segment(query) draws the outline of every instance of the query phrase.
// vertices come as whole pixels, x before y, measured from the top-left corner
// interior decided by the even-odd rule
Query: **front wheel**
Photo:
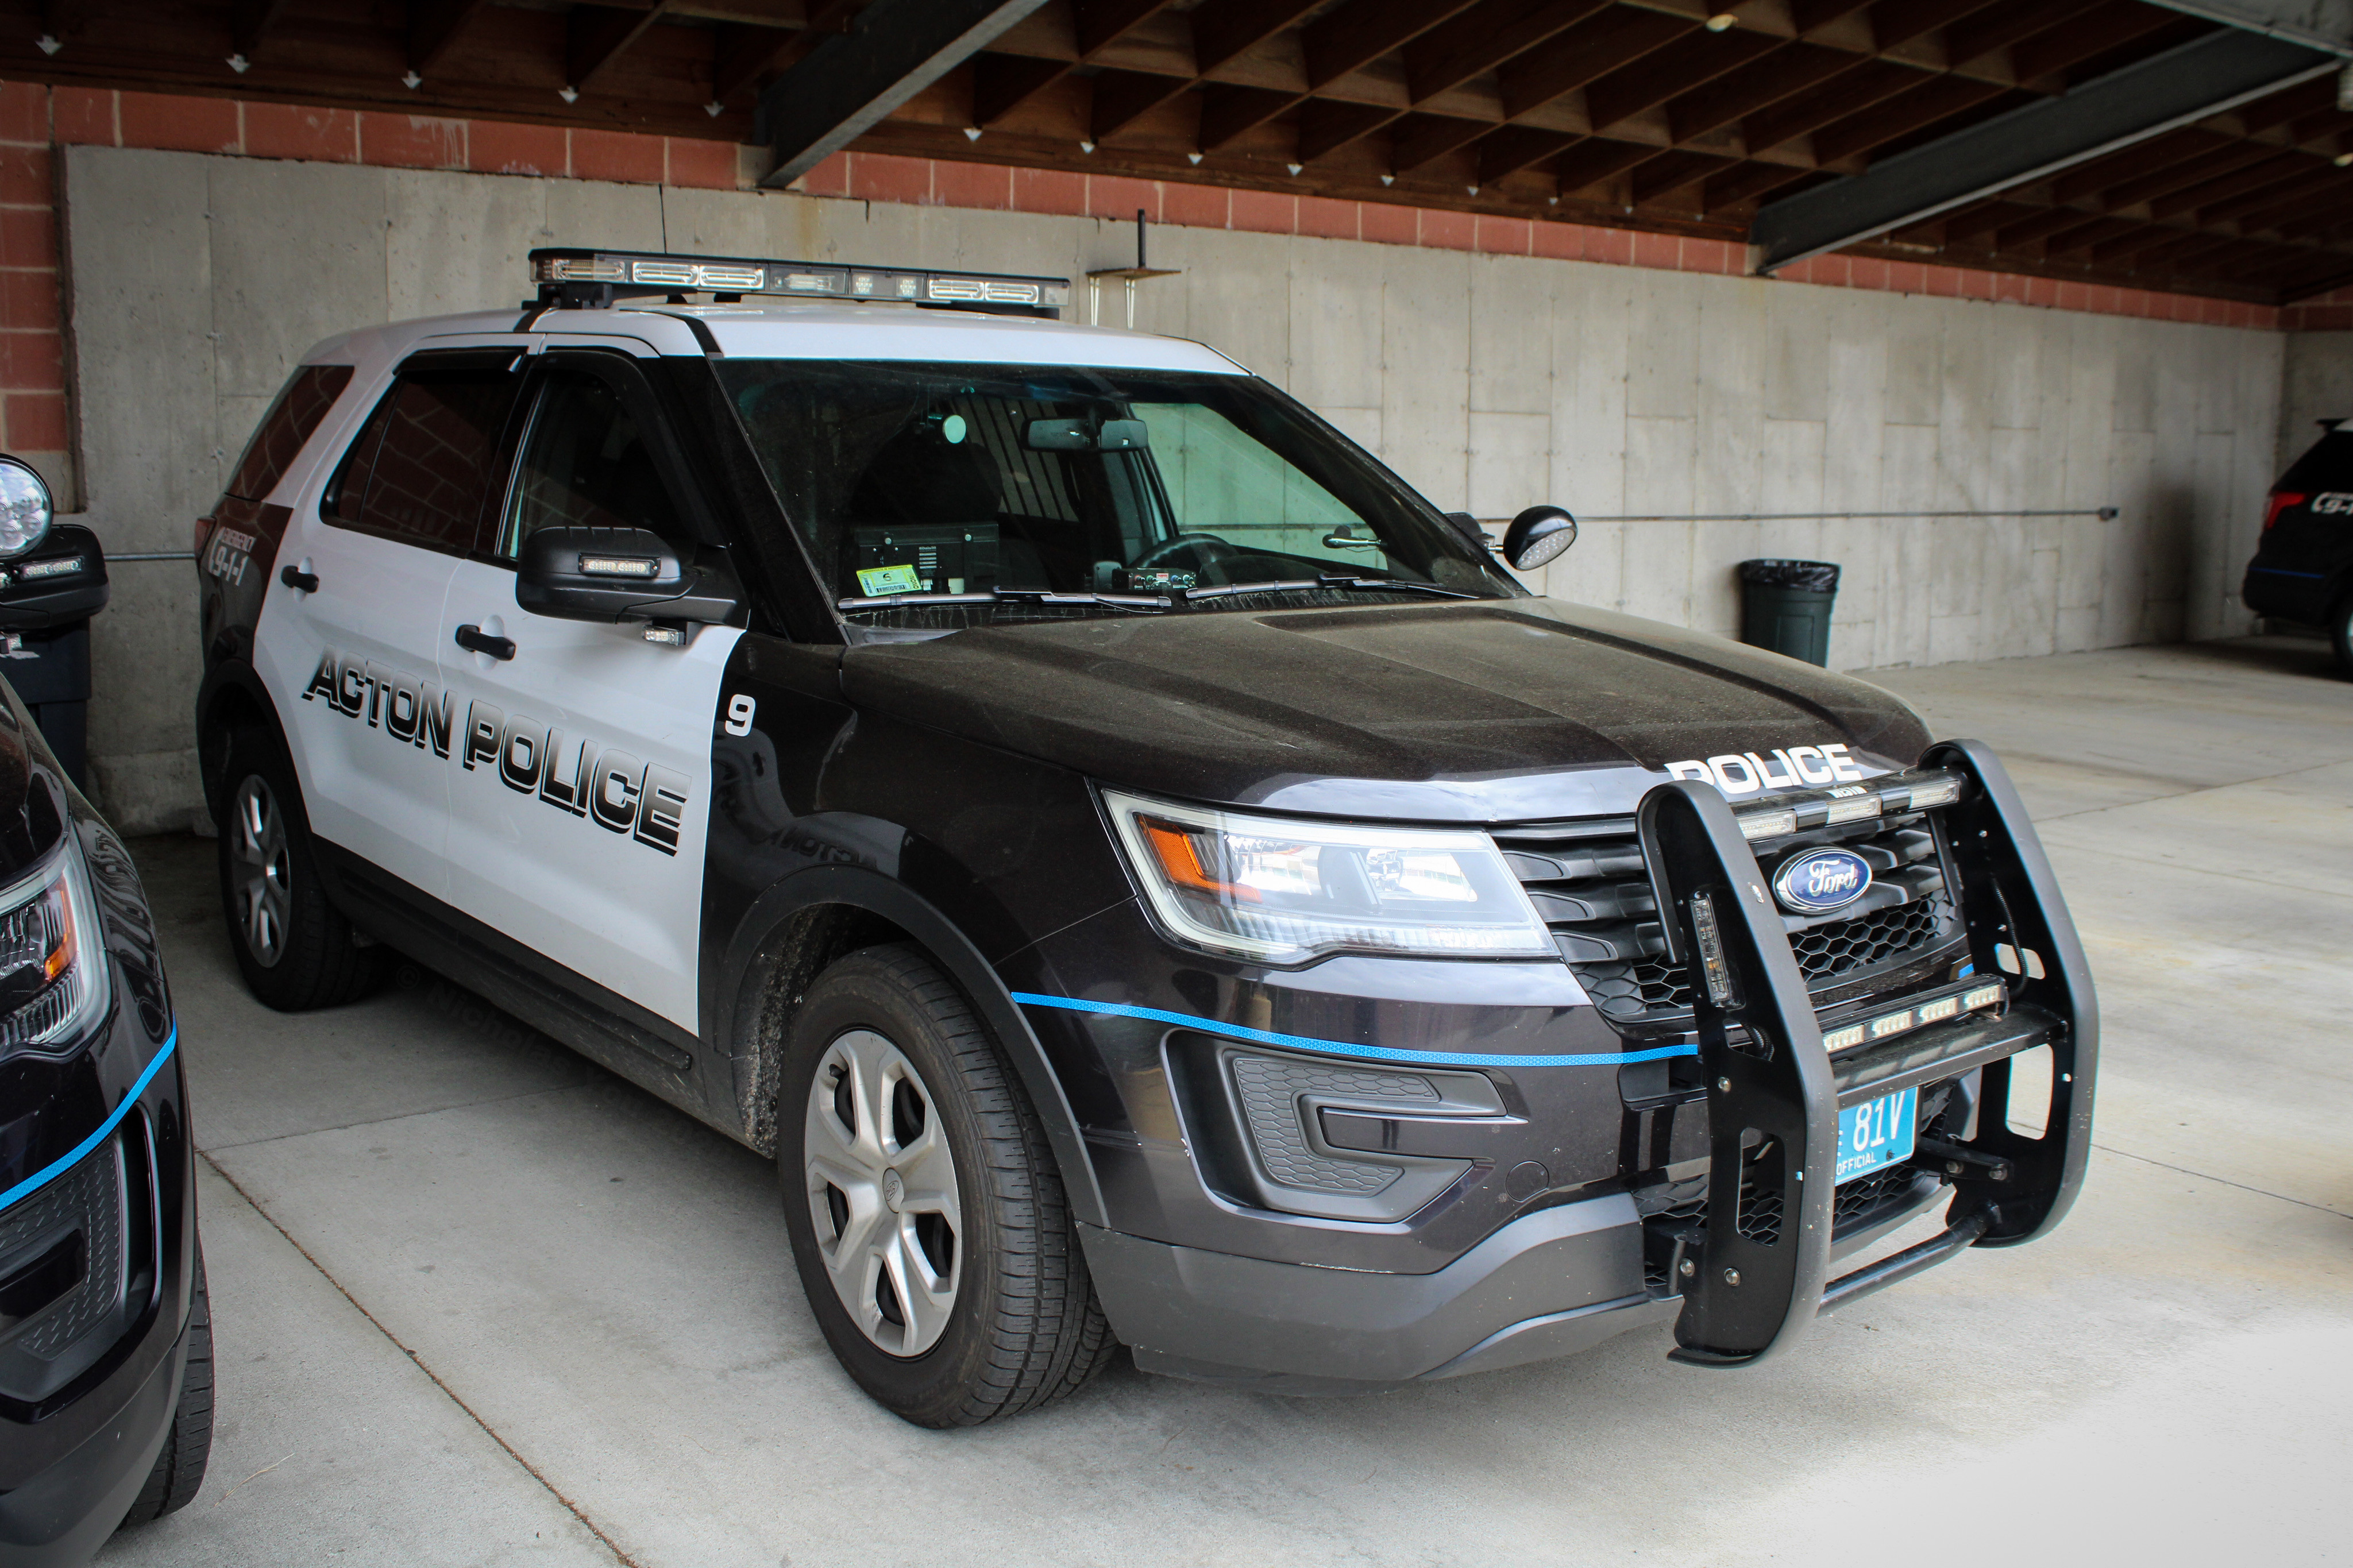
[[[164,1445],[145,1483],[118,1528],[143,1525],[183,1508],[195,1497],[206,1472],[214,1426],[214,1370],[207,1279],[199,1251],[186,1335],[186,1356],[182,1383]]]
[[[835,963],[810,987],[795,1023],[781,1090],[779,1158],[786,1220],[805,1291],[827,1340],[845,1369],[879,1403],[915,1425],[942,1428],[981,1424],[1058,1400],[1092,1377],[1116,1351],[1091,1284],[1051,1154],[1035,1112],[988,1034],[953,984],[914,947],[897,945],[858,951]]]

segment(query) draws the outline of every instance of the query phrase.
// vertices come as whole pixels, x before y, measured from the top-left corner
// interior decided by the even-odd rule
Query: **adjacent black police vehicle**
[[[1062,280],[565,250],[534,255],[541,295],[522,310],[365,331],[320,345],[288,384],[199,539],[206,660],[197,721],[239,963],[265,1002],[299,1008],[356,995],[393,949],[446,972],[779,1163],[800,1277],[832,1348],[877,1400],[917,1423],[975,1424],[1075,1388],[1124,1342],[1145,1369],[1293,1392],[1361,1390],[1512,1365],[1672,1320],[1683,1360],[1738,1365],[1785,1343],[1817,1310],[1974,1246],[2029,1241],[2068,1207],[2086,1154],[2096,1022],[2079,946],[2010,783],[1982,747],[1931,740],[1903,704],[1870,686],[1719,639],[1528,595],[1480,541],[1299,404],[1201,345],[1059,324]],[[1941,1201],[1948,1219],[1930,1241],[1839,1279],[1831,1264]],[[1529,566],[1574,539],[1567,513],[1538,507],[1514,522],[1504,552]],[[2048,1093],[2012,1063],[2045,1047]]]
[[[2323,420],[2324,437],[2294,463],[2270,491],[2257,552],[2248,567],[2242,587],[2242,601],[2256,613],[2323,628],[2329,634],[2339,667],[2353,676],[2353,430],[2343,429],[2340,419]]]
[[[83,621],[107,599],[102,554],[86,529],[51,525],[51,498],[37,473],[12,458],[0,457],[0,1562],[29,1568],[85,1563],[119,1526],[145,1522],[186,1504],[204,1477],[212,1428],[211,1333],[195,1211],[192,1144],[173,1012],[144,894],[125,847],[78,792],[58,753],[80,741],[79,709],[64,739],[43,736],[41,706],[17,691],[12,660],[25,637]]]

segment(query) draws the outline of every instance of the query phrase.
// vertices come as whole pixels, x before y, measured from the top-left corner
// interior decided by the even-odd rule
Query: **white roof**
[[[642,342],[657,353],[702,356],[706,349],[689,319],[700,323],[729,358],[892,360],[1075,366],[1245,374],[1244,368],[1208,347],[1187,341],[1041,319],[887,305],[747,301],[742,305],[622,307],[609,310],[557,310],[541,313],[529,330],[553,337]],[[394,323],[327,339],[306,354],[307,361],[368,363],[398,359],[434,340],[513,336],[523,312],[511,310]]]

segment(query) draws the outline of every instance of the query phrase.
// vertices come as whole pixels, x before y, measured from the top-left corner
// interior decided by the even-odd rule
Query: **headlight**
[[[1134,874],[1165,930],[1184,942],[1272,963],[1294,963],[1338,951],[1445,957],[1551,957],[1556,951],[1544,924],[1493,842],[1482,832],[1347,826],[1248,816],[1150,800],[1106,790],[1103,795]]]
[[[42,869],[0,894],[0,1057],[20,1049],[56,1046],[77,1038],[109,1002],[105,949],[95,904],[79,847],[69,827],[67,839]]]

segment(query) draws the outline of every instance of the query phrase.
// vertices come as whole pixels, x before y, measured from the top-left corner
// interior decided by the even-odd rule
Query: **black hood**
[[[1862,681],[1704,634],[1544,598],[1431,605],[1161,615],[975,628],[929,641],[852,647],[843,664],[846,694],[856,704],[1153,794],[1321,814],[1420,821],[1514,821],[1629,812],[1670,762],[1842,742],[1867,769],[1910,766],[1929,741],[1918,719],[1897,697]]]

